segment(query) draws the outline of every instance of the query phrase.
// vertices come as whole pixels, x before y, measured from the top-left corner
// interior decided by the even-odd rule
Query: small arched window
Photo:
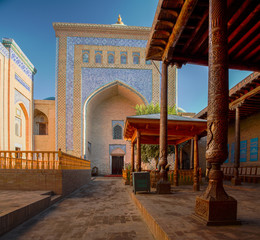
[[[113,139],[122,139],[122,127],[119,125],[115,125],[113,128]]]
[[[102,63],[102,51],[95,51],[95,63]]]
[[[82,51],[83,55],[83,62],[88,63],[89,63],[89,51],[88,50],[84,50]]]
[[[108,54],[108,63],[110,64],[114,64],[115,62],[115,52],[113,51],[109,51]]]
[[[127,52],[121,52],[120,55],[121,60],[121,64],[127,64]]]
[[[140,53],[138,52],[133,52],[133,64],[139,64],[140,62]]]

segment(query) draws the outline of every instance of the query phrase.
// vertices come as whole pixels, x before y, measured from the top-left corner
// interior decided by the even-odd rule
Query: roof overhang
[[[152,115],[132,116],[126,118],[125,126],[124,131],[124,139],[132,142],[136,142],[137,132],[139,130],[141,137],[141,144],[159,144],[160,128],[160,115],[156,113],[156,117],[153,113]],[[168,144],[171,145],[177,145],[190,139],[197,135],[201,137],[206,135],[207,123],[205,120],[196,119],[177,116],[175,119],[169,119],[172,117],[168,117]]]
[[[235,119],[235,108],[239,106],[240,112],[240,117],[243,118],[247,117],[257,112],[260,112],[260,73],[255,72],[251,74],[236,85],[229,91],[229,119],[231,120]],[[197,115],[196,113],[195,117],[203,119],[207,119],[207,107],[200,111]]]
[[[159,0],[146,50],[146,59],[162,61],[167,61],[178,66],[188,63],[203,65],[208,65],[208,33],[209,11],[209,0]],[[259,19],[260,7],[259,1],[231,0],[227,0],[228,36],[228,44],[229,68],[254,71],[260,71],[260,59],[259,55],[260,49],[260,23]]]

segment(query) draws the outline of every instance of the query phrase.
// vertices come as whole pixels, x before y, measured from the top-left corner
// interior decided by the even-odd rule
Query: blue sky
[[[142,26],[151,27],[158,1],[158,0],[92,0],[0,0],[0,14],[1,18],[0,25],[0,38],[6,37],[13,38],[37,69],[34,85],[34,99],[41,99],[55,95],[55,33],[52,26],[52,22],[96,23],[97,24],[112,24],[116,22],[118,14],[121,14],[123,22],[127,25],[132,26]],[[203,67],[195,65],[185,65],[178,72],[178,105],[189,112],[198,112],[207,105],[207,90],[208,72],[207,67]],[[251,72],[237,71],[230,71],[230,88],[247,76]]]

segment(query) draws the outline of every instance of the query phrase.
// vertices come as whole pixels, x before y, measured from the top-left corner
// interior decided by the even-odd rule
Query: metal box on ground
[[[150,173],[148,172],[133,172],[133,190],[136,195],[137,190],[138,191],[146,191],[150,192]]]

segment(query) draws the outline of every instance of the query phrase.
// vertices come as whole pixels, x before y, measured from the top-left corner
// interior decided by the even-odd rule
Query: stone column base
[[[231,184],[234,185],[241,185],[241,180],[238,178],[232,178],[231,180]]]
[[[160,179],[157,183],[156,187],[157,191],[157,194],[170,194],[171,192],[171,186],[170,182],[161,180]]]
[[[202,197],[197,197],[196,200],[195,213],[195,217],[207,224],[209,226],[234,225],[238,225],[242,223],[237,219],[237,201],[233,198],[229,196],[229,198],[225,200],[217,200],[213,198],[206,199]]]

